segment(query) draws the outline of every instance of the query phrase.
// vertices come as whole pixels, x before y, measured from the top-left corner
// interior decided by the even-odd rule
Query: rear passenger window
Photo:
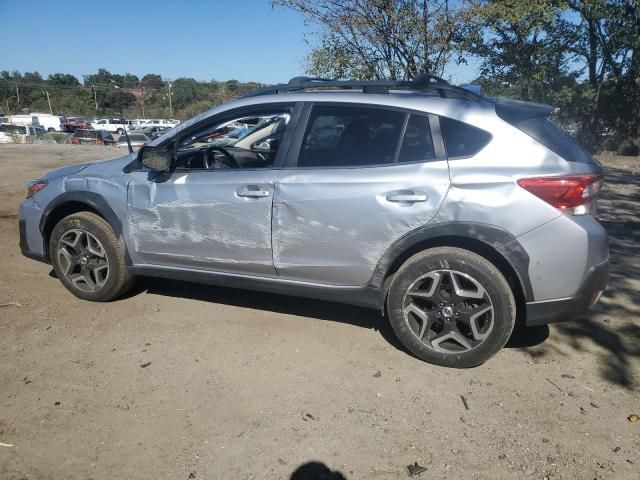
[[[398,163],[424,162],[436,159],[429,123],[428,117],[415,115],[411,115],[407,124],[398,159]]]
[[[309,119],[298,161],[299,167],[340,167],[390,164],[394,161],[405,117],[403,113],[382,109],[345,106],[314,106]]]
[[[485,131],[462,122],[445,117],[440,117],[440,124],[443,137],[447,152],[448,158],[466,157],[473,156],[488,144],[491,139],[491,135]]]

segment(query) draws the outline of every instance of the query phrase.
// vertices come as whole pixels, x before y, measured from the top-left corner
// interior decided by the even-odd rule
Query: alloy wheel
[[[413,282],[404,296],[403,309],[403,316],[411,332],[425,345],[439,352],[450,353],[460,353],[472,350],[481,344],[490,334],[494,324],[494,309],[492,301],[485,288],[475,279],[469,275],[455,270],[436,270],[423,275]]]
[[[105,249],[98,239],[93,235],[85,230],[79,229],[71,229],[64,233],[58,242],[57,257],[61,272],[72,285],[80,290],[87,292],[95,292],[104,286],[109,276],[109,264]]]

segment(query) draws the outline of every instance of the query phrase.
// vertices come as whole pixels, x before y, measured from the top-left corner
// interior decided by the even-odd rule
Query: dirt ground
[[[466,370],[450,370],[422,363],[403,351],[377,312],[332,303],[177,282],[140,279],[133,294],[114,303],[96,304],[75,299],[50,274],[50,267],[20,256],[16,213],[27,182],[55,166],[117,156],[113,148],[65,145],[0,145],[0,244],[4,248],[0,264],[0,479],[33,479],[391,479],[408,477],[407,466],[416,462],[428,469],[416,478],[617,478],[639,478],[640,422],[632,423],[626,417],[640,413],[640,158],[603,157],[608,176],[599,216],[611,235],[612,281],[601,302],[587,320],[527,330],[511,339],[509,346],[483,366]]]

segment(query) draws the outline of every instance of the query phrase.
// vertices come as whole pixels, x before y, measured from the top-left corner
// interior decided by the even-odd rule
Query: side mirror
[[[171,151],[165,147],[161,147],[143,146],[138,153],[138,159],[139,163],[154,172],[167,172],[171,169],[172,157]]]

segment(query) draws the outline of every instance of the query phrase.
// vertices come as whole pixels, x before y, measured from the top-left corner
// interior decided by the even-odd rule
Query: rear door
[[[449,187],[449,172],[436,116],[379,107],[321,103],[307,106],[284,170],[278,181],[274,198],[273,221],[274,264],[281,277],[304,281],[340,285],[360,285],[368,282],[378,261],[393,242],[412,230],[427,223],[436,215]]]

